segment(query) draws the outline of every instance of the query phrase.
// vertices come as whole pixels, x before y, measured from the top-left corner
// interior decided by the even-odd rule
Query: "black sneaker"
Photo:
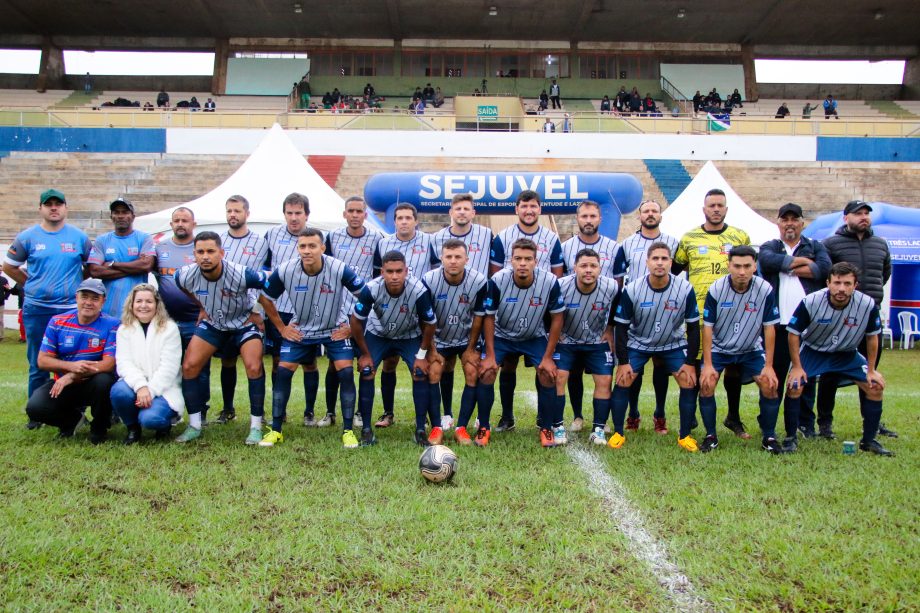
[[[99,445],[107,440],[107,432],[101,432],[91,431],[89,437],[89,442],[94,445]]]
[[[514,418],[507,418],[502,416],[499,421],[495,429],[496,432],[500,432],[511,431],[515,429],[515,422]]]
[[[762,439],[762,446],[763,450],[767,451],[772,454],[780,454],[784,453],[784,449],[777,440],[773,437],[770,437]]]
[[[837,438],[835,434],[830,426],[824,426],[819,428],[818,436],[827,440],[834,440]]]
[[[719,443],[717,437],[714,435],[707,435],[699,446],[699,450],[704,453],[707,453],[716,449]]]
[[[60,428],[56,438],[61,439],[68,439],[74,437],[74,429],[64,428]]]
[[[884,448],[877,440],[873,439],[867,442],[862,440],[859,444],[860,450],[883,456],[895,456],[894,452]]]
[[[223,425],[235,420],[236,417],[235,410],[225,410],[227,409],[221,411],[221,412],[216,420],[216,423]]]
[[[375,445],[377,441],[372,429],[368,428],[364,428],[361,433],[360,446],[370,446]]]
[[[802,433],[804,439],[813,439],[817,437],[817,434],[813,427],[799,426],[798,430]]]
[[[40,422],[32,420],[29,420],[26,425],[27,430],[35,430],[41,428],[43,424]]]
[[[415,430],[415,441],[419,446],[426,447],[431,446],[431,444],[428,440],[428,438],[425,430]]]
[[[751,437],[746,431],[744,424],[739,420],[730,419],[728,417],[724,420],[723,425],[741,439],[750,439]]]
[[[884,436],[892,438],[898,438],[898,433],[894,431],[889,429],[882,423],[879,423],[878,434]]]
[[[140,425],[135,427],[129,427],[127,435],[123,442],[124,445],[130,445],[138,443],[142,440],[142,431]]]
[[[793,436],[794,437],[786,437],[783,442],[782,448],[784,453],[793,453],[797,451],[798,446],[797,437]]]
[[[170,427],[165,429],[156,431],[154,436],[154,440],[160,441],[161,440],[167,440],[171,438],[172,428]]]

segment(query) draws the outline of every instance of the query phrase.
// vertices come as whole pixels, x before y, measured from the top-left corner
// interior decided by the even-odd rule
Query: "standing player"
[[[861,450],[884,456],[895,455],[875,440],[882,414],[882,404],[885,382],[882,374],[875,369],[881,326],[878,308],[872,298],[856,290],[858,271],[855,266],[845,262],[833,264],[829,274],[827,288],[806,296],[800,304],[788,326],[790,351],[792,362],[787,390],[787,402],[796,405],[807,379],[830,372],[854,381],[864,394],[859,397],[860,409],[863,419],[863,435],[859,445]],[[866,343],[868,356],[864,356],[857,351],[862,342]]]
[[[616,382],[611,403],[613,415],[614,432],[607,444],[612,448],[620,448],[625,443],[624,424],[630,391],[636,375],[652,357],[657,355],[680,386],[679,407],[680,423],[678,445],[690,452],[698,451],[697,443],[690,434],[691,422],[696,406],[696,356],[699,350],[699,314],[695,293],[690,283],[669,273],[672,263],[670,248],[665,243],[657,242],[649,246],[647,261],[649,274],[628,284],[621,294],[615,317],[616,327],[615,336],[618,365],[616,373]]]
[[[256,271],[263,270],[268,256],[268,248],[264,239],[248,228],[248,222],[250,207],[248,200],[242,195],[231,195],[225,203],[225,210],[228,230],[220,234],[221,244],[225,253],[225,259]],[[223,401],[223,408],[217,420],[218,423],[225,424],[235,419],[236,415],[233,405],[237,380],[237,356],[222,358],[220,377]],[[260,330],[264,328],[261,315],[255,313],[250,317]],[[253,302],[258,301],[258,290],[250,290]]]
[[[518,219],[517,223],[501,231],[493,240],[490,258],[490,272],[493,276],[498,270],[512,268],[512,255],[510,247],[518,240],[527,239],[533,242],[537,249],[535,268],[551,272],[558,277],[562,276],[564,265],[560,240],[557,234],[539,224],[541,209],[540,195],[531,190],[525,190],[518,194],[515,209]],[[516,382],[517,356],[503,363],[499,377],[499,389],[502,408],[502,415],[496,428],[497,432],[515,429],[513,399]]]
[[[242,357],[249,384],[251,422],[246,444],[258,444],[262,437],[261,430],[264,411],[265,377],[262,361],[262,336],[255,324],[249,321],[252,308],[252,298],[247,289],[262,288],[265,282],[265,274],[225,260],[219,236],[215,232],[206,231],[198,234],[194,240],[196,264],[180,268],[175,275],[176,285],[201,305],[201,320],[186,350],[182,367],[182,387],[189,416],[189,426],[176,440],[182,444],[201,437],[202,420],[206,391],[201,389],[198,377],[202,369],[217,351],[228,357],[238,352]],[[258,299],[264,306],[269,300],[263,296]]]
[[[602,260],[594,249],[582,249],[576,256],[574,262],[574,274],[563,278],[560,283],[562,299],[566,308],[561,339],[557,347],[558,352],[556,386],[557,404],[564,408],[566,383],[576,361],[580,361],[593,376],[594,384],[593,404],[594,410],[593,430],[589,440],[596,444],[605,444],[604,428],[609,409],[613,363],[611,310],[619,292],[617,281],[602,274]],[[554,441],[565,444],[567,438],[564,427],[560,426],[554,430]]]
[[[273,387],[272,406],[272,428],[262,439],[260,446],[272,446],[283,441],[282,426],[291,389],[291,381],[298,365],[315,361],[321,345],[325,348],[330,361],[330,368],[335,370],[341,392],[343,420],[343,445],[347,448],[355,448],[359,445],[352,428],[355,400],[353,364],[354,353],[349,339],[333,340],[330,335],[341,326],[343,316],[341,308],[346,293],[357,294],[364,286],[364,281],[347,264],[323,254],[324,248],[322,231],[314,228],[304,228],[298,238],[299,259],[289,261],[278,266],[268,279],[264,292],[269,298],[276,299],[284,292],[288,293],[294,307],[294,317],[285,325],[274,308],[267,308],[265,313],[284,337],[280,351],[280,363]]]
[[[686,269],[689,281],[693,286],[698,302],[698,308],[702,310],[705,297],[711,284],[716,280],[728,274],[728,254],[734,246],[750,245],[749,235],[742,230],[730,226],[724,222],[728,210],[726,196],[721,189],[712,189],[705,195],[703,209],[705,221],[702,226],[686,233],[681,239],[677,250],[674,255],[675,271]],[[726,418],[723,425],[741,438],[749,440],[750,436],[746,431],[740,416],[740,405],[741,385],[740,378],[733,368],[726,371],[723,384],[726,390],[728,408]],[[696,355],[698,362],[701,356]]]
[[[783,448],[774,436],[780,401],[777,392],[777,377],[772,368],[775,336],[774,326],[780,319],[772,288],[766,280],[754,276],[757,268],[757,251],[746,245],[733,248],[729,255],[729,275],[717,280],[711,285],[706,297],[703,316],[704,324],[702,336],[703,365],[700,376],[699,408],[707,434],[699,449],[705,453],[717,448],[715,387],[722,372],[728,365],[735,365],[740,371],[742,383],[753,380],[760,389],[760,413],[758,420],[762,433],[762,448],[773,454],[783,453]]]
[[[489,256],[493,237],[490,228],[472,223],[476,215],[472,194],[466,193],[453,196],[449,212],[451,222],[449,226],[440,230],[432,235],[433,250],[436,256],[440,256],[444,245],[448,240],[455,239],[462,241],[466,245],[467,258],[466,269],[477,271],[487,279],[489,275]],[[443,404],[442,427],[445,431],[453,426],[452,407],[452,397],[456,357],[446,358],[440,381],[440,392]]]
[[[333,257],[345,263],[355,270],[359,277],[366,281],[373,278],[373,258],[377,246],[383,235],[375,230],[368,228],[364,225],[368,215],[366,202],[359,196],[352,196],[345,200],[344,218],[347,227],[334,230],[326,234],[326,255]],[[338,392],[338,377],[334,368],[327,368],[325,380],[327,413],[325,417],[317,422],[317,426],[324,427],[335,423],[335,409]],[[346,292],[342,310],[345,316],[346,326],[332,335],[336,340],[342,333],[350,340],[350,330],[346,324],[356,301],[356,297]],[[358,428],[362,427],[360,414],[354,414],[354,425]]]
[[[656,242],[664,242],[675,254],[679,242],[676,238],[665,234],[660,230],[661,214],[661,205],[652,199],[640,204],[638,211],[640,229],[621,243],[617,251],[614,264],[614,275],[622,285],[644,277],[648,273],[647,264],[647,251],[649,246]],[[653,358],[653,374],[652,378],[656,401],[653,417],[654,431],[660,435],[668,434],[665,411],[670,373],[663,366],[659,358]],[[638,430],[641,419],[638,405],[644,373],[639,372],[630,391],[629,414],[626,421],[626,430]]]
[[[374,376],[377,367],[385,357],[396,354],[404,360],[413,376],[412,394],[415,407],[416,428],[415,441],[422,446],[430,444],[425,431],[426,415],[432,423],[431,440],[438,443],[442,437],[439,416],[430,412],[427,354],[434,336],[436,320],[428,292],[421,280],[409,275],[405,257],[400,251],[389,251],[381,257],[381,276],[369,282],[361,291],[351,317],[351,332],[359,353],[358,363],[361,373],[359,388],[359,407],[363,420],[361,446],[376,444],[370,421],[374,398]]]
[[[557,370],[553,357],[562,330],[564,306],[557,278],[550,272],[537,268],[538,246],[530,239],[519,239],[511,245],[512,269],[504,269],[493,275],[490,281],[485,305],[486,315],[483,325],[485,346],[484,357],[480,365],[480,380],[477,396],[479,407],[479,426],[475,442],[481,446],[487,445],[490,437],[490,414],[494,399],[494,383],[498,365],[511,355],[516,359],[523,354],[536,369],[537,407],[537,419],[542,447],[555,447],[553,428],[562,426],[563,416],[556,401],[555,378]],[[546,315],[550,320],[548,336],[544,322]]]
[[[437,323],[434,345],[427,356],[429,361],[430,401],[438,402],[440,386],[443,391],[444,376],[448,364],[452,367],[460,355],[465,378],[465,383],[455,437],[459,444],[468,445],[473,442],[466,429],[475,405],[480,352],[477,347],[481,332],[488,278],[476,270],[468,269],[467,247],[461,239],[449,239],[443,243],[441,251],[441,267],[430,271],[424,275],[423,280],[431,295]],[[447,429],[444,416],[440,422],[442,430]]]

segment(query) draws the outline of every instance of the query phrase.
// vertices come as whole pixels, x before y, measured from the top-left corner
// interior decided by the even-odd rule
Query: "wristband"
[[[421,349],[416,353],[415,358],[421,360],[426,359],[427,355],[427,350]]]

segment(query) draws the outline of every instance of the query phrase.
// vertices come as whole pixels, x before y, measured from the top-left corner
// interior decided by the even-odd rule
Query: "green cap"
[[[41,194],[40,199],[40,204],[44,204],[52,198],[58,198],[61,202],[66,204],[66,200],[63,193],[55,189],[48,189]]]

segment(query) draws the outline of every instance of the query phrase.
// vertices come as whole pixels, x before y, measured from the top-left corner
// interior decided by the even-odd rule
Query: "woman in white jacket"
[[[181,389],[181,339],[177,325],[168,315],[159,293],[154,286],[144,283],[134,287],[126,300],[116,338],[116,367],[119,380],[111,389],[112,406],[128,429],[125,445],[141,441],[141,432],[144,427],[156,431],[158,439],[167,437],[174,418],[184,412],[185,404]]]

